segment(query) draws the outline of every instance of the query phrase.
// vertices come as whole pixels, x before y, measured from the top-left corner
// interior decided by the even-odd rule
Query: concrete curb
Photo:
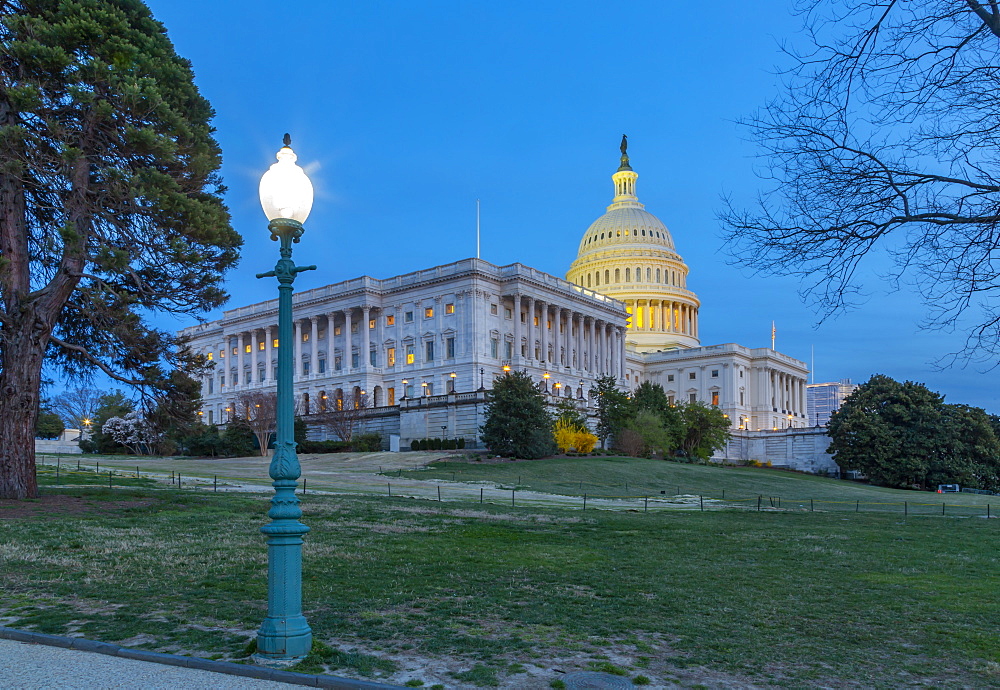
[[[260,666],[214,661],[197,657],[188,657],[133,649],[107,643],[80,638],[65,637],[24,631],[0,626],[0,639],[51,646],[161,664],[297,685],[342,690],[395,690],[398,686],[324,675],[313,675],[267,668]]]

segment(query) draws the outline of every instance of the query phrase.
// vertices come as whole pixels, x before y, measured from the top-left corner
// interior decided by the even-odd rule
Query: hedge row
[[[411,441],[411,450],[452,450],[465,448],[466,442],[464,438],[452,439],[446,439],[435,438],[431,439],[423,439]]]

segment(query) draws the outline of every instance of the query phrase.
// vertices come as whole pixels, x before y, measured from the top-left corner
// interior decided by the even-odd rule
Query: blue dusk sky
[[[920,330],[924,307],[915,293],[872,279],[866,283],[870,298],[859,308],[817,326],[818,316],[800,300],[795,280],[757,277],[729,264],[717,218],[723,194],[749,205],[763,184],[754,174],[755,147],[734,122],[768,101],[779,90],[780,45],[803,40],[789,0],[719,1],[711,5],[639,0],[628,2],[314,2],[154,0],[148,3],[182,55],[191,60],[201,92],[213,103],[233,223],[245,239],[242,262],[228,277],[230,308],[274,297],[275,281],[254,279],[256,273],[271,269],[278,254],[259,206],[256,187],[286,132],[316,188],[316,201],[295,257],[320,268],[297,278],[299,290],[366,275],[382,278],[475,256],[475,199],[481,199],[482,258],[498,265],[520,262],[564,278],[586,229],[610,203],[621,135],[627,132],[639,199],[667,225],[690,272],[688,284],[701,298],[701,343],[735,342],[750,347],[769,347],[772,319],[777,327],[777,350],[810,363],[815,351],[815,381],[866,380],[875,373],[922,382],[948,398],[1000,412],[994,374],[971,368],[937,369],[934,362],[962,346],[962,335]]]

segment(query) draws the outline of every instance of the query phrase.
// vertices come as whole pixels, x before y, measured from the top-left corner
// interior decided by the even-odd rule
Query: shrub
[[[428,440],[426,439],[421,439],[419,442],[419,450],[424,451],[428,450],[429,448]]]
[[[303,453],[319,454],[326,453],[336,453],[351,451],[351,444],[347,442],[330,440],[326,441],[307,441],[309,440],[298,443],[298,452]]]
[[[441,439],[437,438],[429,440],[431,450],[439,450],[442,448],[442,444]]]
[[[573,445],[579,453],[585,454],[590,453],[593,451],[598,441],[597,436],[585,430],[579,430],[574,436]]]
[[[464,449],[466,446],[466,441],[464,437],[462,437],[457,440],[457,448],[460,449]]]
[[[569,420],[561,418],[555,422],[553,429],[553,434],[555,443],[561,453],[567,453],[571,448],[575,447],[575,437],[579,432],[579,428]]]
[[[416,439],[412,439],[410,446],[412,451],[416,451],[420,449],[420,441]]]
[[[351,449],[357,452],[373,452],[381,450],[382,444],[382,439],[381,434],[374,432],[372,433],[358,434],[353,436],[351,443]]]

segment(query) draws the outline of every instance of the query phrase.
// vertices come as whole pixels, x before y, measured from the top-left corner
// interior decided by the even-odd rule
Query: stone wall
[[[729,444],[713,456],[715,461],[742,462],[755,460],[763,464],[770,461],[773,466],[786,468],[818,474],[830,474],[840,472],[838,467],[826,450],[830,443],[830,438],[822,426],[803,429],[787,429],[776,431],[733,431]]]

